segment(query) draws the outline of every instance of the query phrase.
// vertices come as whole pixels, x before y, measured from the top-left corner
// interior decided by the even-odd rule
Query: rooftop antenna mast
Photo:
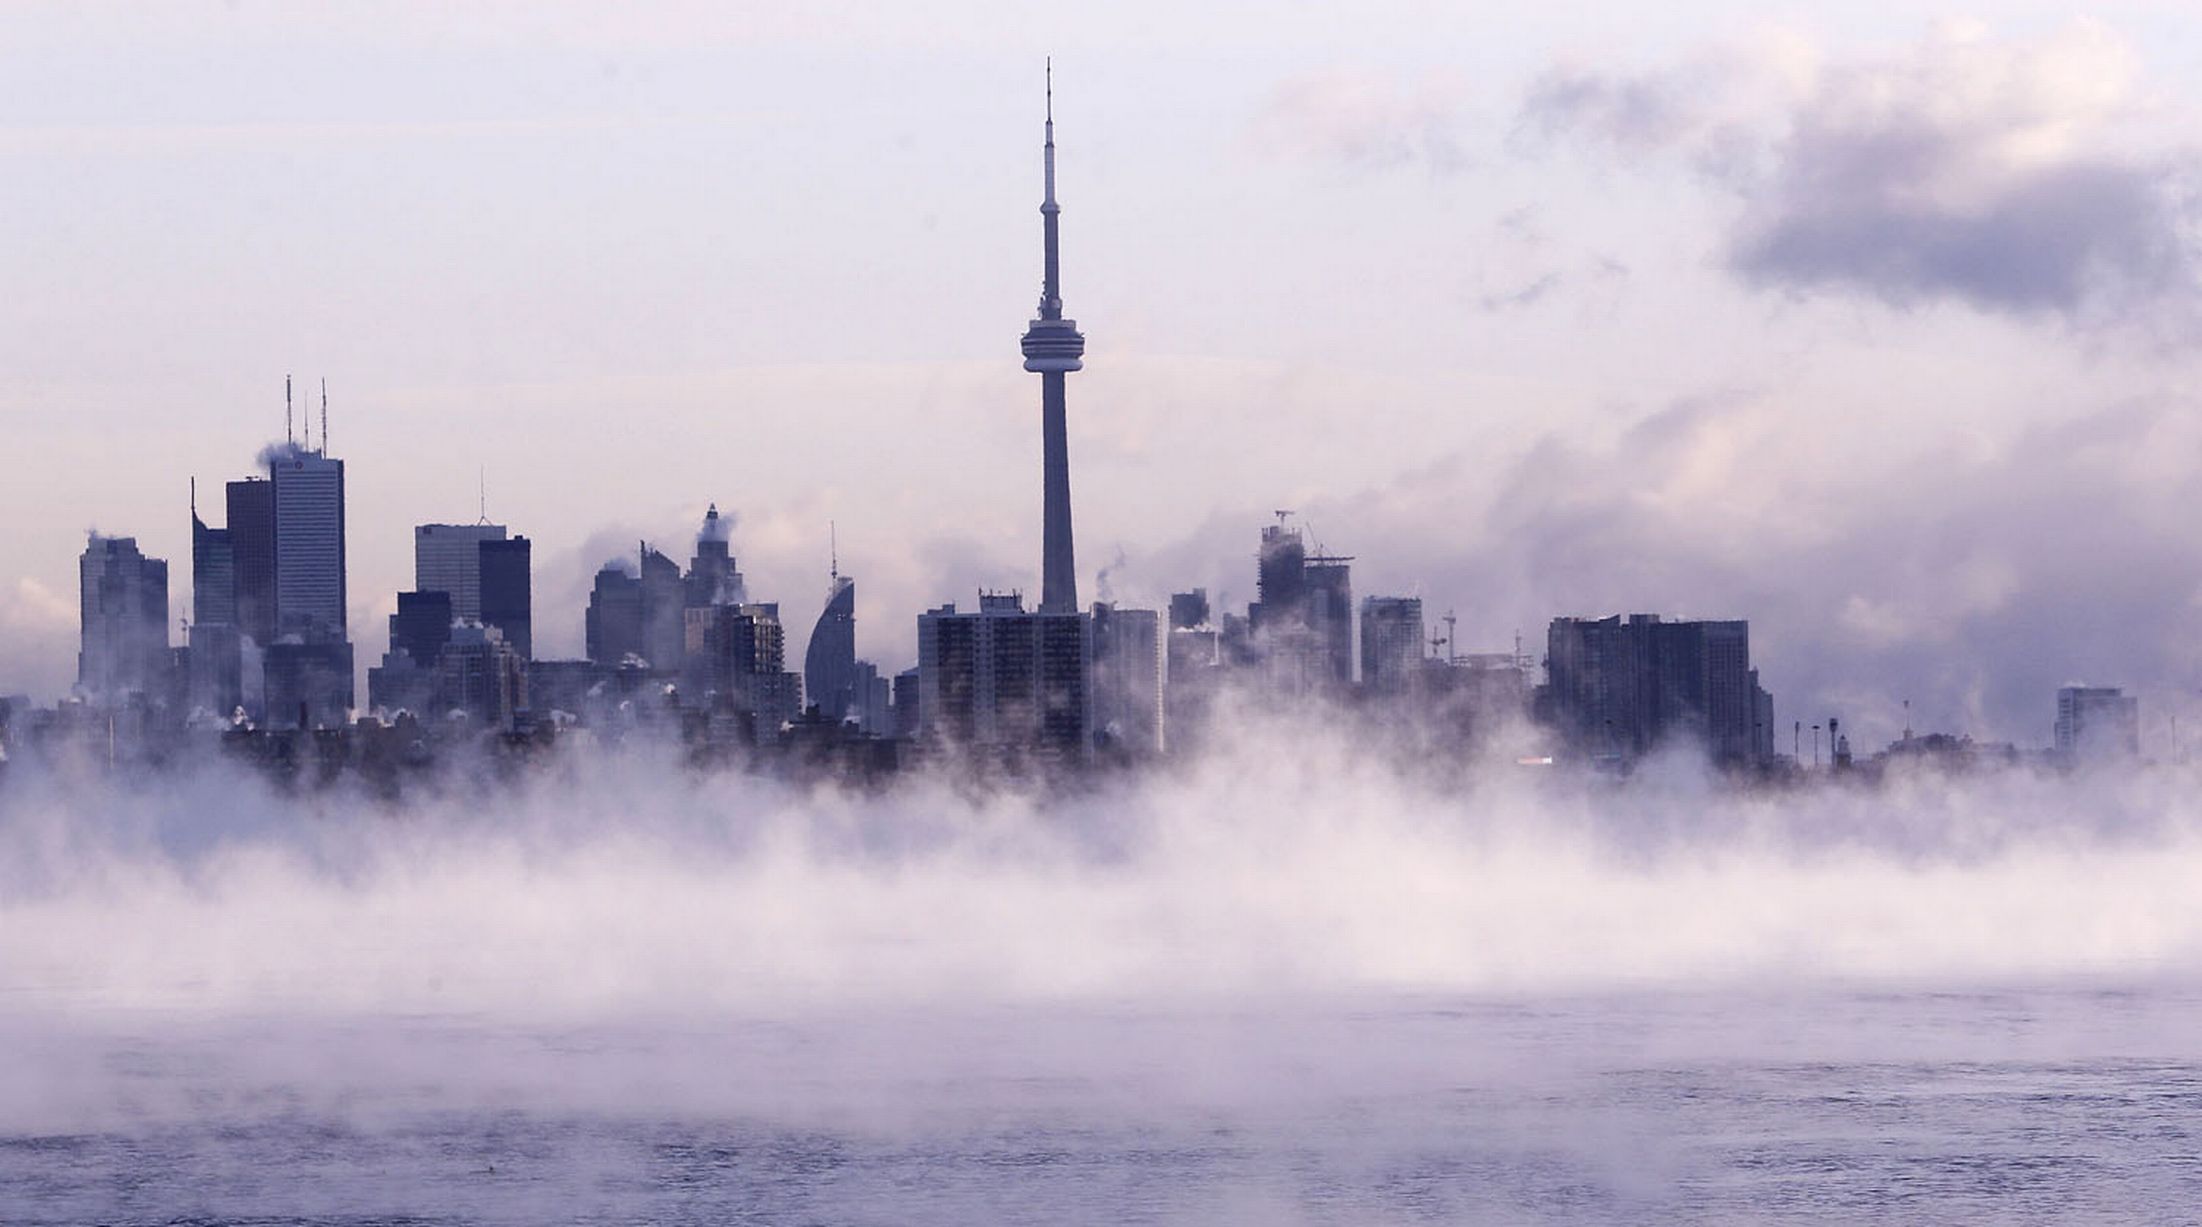
[[[830,577],[837,581],[839,577],[838,572],[837,537],[837,526],[834,520],[829,520],[829,541]]]
[[[486,512],[486,465],[478,467],[478,524],[489,524]]]
[[[190,500],[190,511],[195,524],[197,520],[196,501],[196,479],[194,474],[189,480]]]
[[[286,412],[286,444],[295,444],[292,380],[290,375],[286,373],[285,388]]]
[[[326,386],[326,379],[322,376],[320,383],[321,404],[320,409],[321,451],[325,456],[327,443],[326,439],[328,406]]]

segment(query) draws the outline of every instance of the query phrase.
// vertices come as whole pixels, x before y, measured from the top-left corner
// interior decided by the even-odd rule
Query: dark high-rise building
[[[919,617],[920,722],[922,736],[958,747],[999,747],[1033,751],[1081,760],[1091,746],[1091,647],[1089,619],[1078,613],[1026,612],[1016,594],[983,594],[978,612],[959,613],[951,603]]]
[[[1207,626],[1211,615],[1210,606],[1205,589],[1197,588],[1189,592],[1177,593],[1171,596],[1169,608],[1169,624],[1171,630],[1193,629]]]
[[[187,638],[188,690],[190,704],[226,718],[243,703],[243,663],[238,616],[238,597],[235,552],[229,530],[210,528],[199,518],[194,498],[192,509],[192,618]]]
[[[1021,343],[1025,370],[1043,375],[1043,581],[1040,614],[1075,614],[1078,610],[1072,529],[1072,511],[1067,450],[1066,374],[1081,370],[1084,339],[1073,320],[1064,318],[1060,289],[1058,235],[1059,207],[1055,198],[1055,146],[1053,138],[1051,71],[1050,67],[1043,158],[1044,191],[1042,204],[1044,259],[1043,283],[1037,317],[1030,323]]]
[[[1715,762],[1734,766],[1762,760],[1770,737],[1770,700],[1764,697],[1749,662],[1748,623],[1742,620],[1663,622],[1656,614],[1598,619],[1557,618],[1548,633],[1546,715],[1573,753],[1593,760],[1630,762],[1679,737],[1696,738]]]
[[[617,669],[629,656],[641,657],[644,651],[642,587],[638,576],[616,561],[605,566],[597,573],[585,621],[586,656],[593,662]]]
[[[390,648],[393,652],[404,651],[421,669],[432,669],[444,646],[451,642],[454,622],[454,603],[450,593],[442,591],[402,592],[397,595],[397,612],[389,617]]]
[[[80,557],[80,646],[78,686],[89,700],[105,706],[132,698],[161,699],[167,692],[173,663],[168,644],[168,563],[141,555],[134,538],[104,536],[94,533]]]
[[[337,727],[347,724],[354,697],[354,657],[351,643],[324,637],[304,642],[296,635],[286,635],[263,650],[267,726],[279,729]]]
[[[862,709],[869,696],[857,694],[857,663],[855,647],[854,580],[835,571],[831,576],[828,597],[810,636],[804,659],[804,676],[807,704],[817,708],[821,716],[836,722],[847,720]]]
[[[264,646],[274,640],[276,620],[276,548],[274,483],[266,479],[252,478],[227,483],[225,492],[227,525],[233,560],[235,625],[256,643]]]
[[[199,518],[194,504],[192,512],[192,601],[194,626],[236,626],[238,609],[235,558],[230,531],[210,528]]]
[[[499,631],[505,644],[524,661],[532,659],[532,609],[531,542],[525,535],[504,539],[479,542],[480,622]]]

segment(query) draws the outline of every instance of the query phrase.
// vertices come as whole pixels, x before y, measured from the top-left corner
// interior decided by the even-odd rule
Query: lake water
[[[1524,1000],[1377,999],[930,1009],[825,1017],[531,1026],[447,1017],[201,1019],[152,1015],[61,1027],[34,1011],[8,1019],[0,1126],[0,1220],[9,1223],[1098,1223],[2195,1222],[2202,1202],[2202,995],[2188,987],[2091,985],[2018,991],[1836,990],[1635,994]]]

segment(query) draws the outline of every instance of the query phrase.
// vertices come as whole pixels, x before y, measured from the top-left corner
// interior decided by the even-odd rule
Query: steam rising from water
[[[2202,956],[2202,831],[2193,771],[1898,779],[1884,789],[1730,792],[1677,759],[1616,788],[1503,770],[1460,783],[1402,771],[1335,739],[1269,733],[1168,773],[1111,779],[1075,795],[973,795],[934,779],[871,796],[812,790],[739,775],[697,775],[645,754],[574,756],[535,777],[391,805],[342,792],[288,797],[216,767],[149,787],[18,776],[0,794],[0,975],[20,1006],[71,1013],[151,1007],[218,1014],[444,1012],[516,1018],[775,1013],[814,1008],[1379,993],[1502,994],[1856,979],[1972,983],[2066,977],[2184,975]]]

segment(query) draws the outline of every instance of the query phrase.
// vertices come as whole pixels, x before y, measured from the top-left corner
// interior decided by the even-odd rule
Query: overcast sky
[[[2152,740],[2202,683],[2202,427],[2196,385],[2202,270],[2196,239],[2202,39],[2185,4],[1998,4],[1988,20],[1929,5],[1682,3],[1523,15],[1516,4],[463,5],[11,5],[0,17],[0,517],[0,692],[60,693],[74,676],[76,559],[87,527],[130,536],[172,564],[175,614],[188,610],[188,479],[213,492],[283,430],[283,375],[330,382],[331,451],[348,461],[351,624],[364,661],[380,656],[416,522],[472,520],[484,469],[491,515],[535,539],[537,653],[578,654],[589,575],[644,536],[683,559],[706,503],[729,511],[752,594],[780,602],[798,648],[825,594],[829,520],[859,587],[859,650],[893,670],[911,662],[916,612],[987,586],[1038,587],[1038,388],[1016,351],[1039,281],[1040,57],[1056,56],[1066,304],[1090,338],[1069,391],[1081,594],[1148,603],[1200,584],[1235,608],[1251,597],[1254,538],[1273,508],[1296,508],[1328,549],[1354,555],[1356,593],[1411,593],[1459,614],[1463,646],[1502,648],[1563,612],[1746,617],[1781,721],[1838,715],[1873,742],[1901,723],[2043,743],[2057,685],[2081,679],[2139,690]]]

